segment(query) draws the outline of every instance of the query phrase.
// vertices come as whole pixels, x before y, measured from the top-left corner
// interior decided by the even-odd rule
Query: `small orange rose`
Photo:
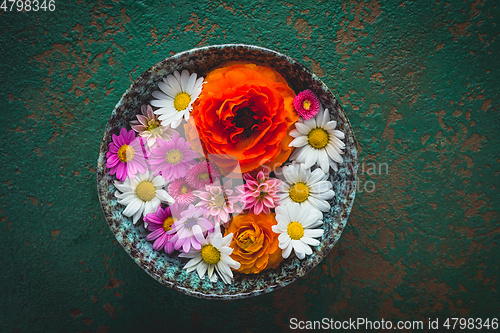
[[[230,245],[233,249],[231,256],[232,259],[240,263],[241,265],[238,271],[247,274],[253,274],[258,273],[266,269],[272,269],[278,267],[283,260],[282,255],[282,251],[279,247],[278,235],[272,231],[272,226],[277,224],[274,214],[262,214],[256,215],[250,213],[246,215],[239,215],[235,217],[228,228],[226,229],[225,234],[233,233],[233,237]]]
[[[227,175],[235,166],[235,161],[239,162],[240,172],[245,173],[254,170],[263,165],[267,166],[272,170],[286,161],[293,149],[288,146],[292,139],[288,134],[299,117],[293,107],[294,92],[280,74],[268,67],[251,64],[234,64],[213,70],[207,75],[203,89],[199,97],[194,103],[192,114],[205,153],[215,156],[213,160]]]

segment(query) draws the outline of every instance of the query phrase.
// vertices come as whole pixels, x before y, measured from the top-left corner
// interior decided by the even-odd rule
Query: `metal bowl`
[[[226,300],[244,298],[266,293],[287,285],[303,276],[324,259],[339,239],[346,225],[355,198],[357,178],[357,146],[351,126],[342,107],[326,85],[304,66],[289,57],[274,51],[256,46],[236,44],[228,44],[193,49],[177,54],[162,61],[153,66],[140,76],[125,92],[113,111],[105,129],[98,156],[97,183],[99,197],[104,215],[115,237],[137,264],[152,277],[164,285],[189,295],[201,298]],[[344,164],[339,165],[339,172],[329,174],[329,179],[333,185],[335,196],[330,202],[332,208],[323,217],[325,231],[319,246],[313,248],[313,254],[301,260],[293,256],[283,261],[278,268],[253,275],[235,273],[234,283],[227,285],[219,279],[217,283],[211,283],[206,276],[202,281],[195,272],[189,273],[182,269],[188,259],[179,258],[175,252],[171,255],[153,250],[151,242],[146,241],[147,231],[141,226],[135,226],[131,219],[121,214],[125,207],[117,203],[115,196],[114,176],[110,176],[106,168],[106,154],[113,134],[117,134],[122,127],[129,127],[129,123],[140,111],[141,105],[146,104],[152,99],[152,92],[156,90],[159,81],[176,70],[186,69],[204,77],[214,68],[228,61],[241,61],[267,65],[281,74],[296,93],[308,88],[316,93],[324,107],[328,109],[332,118],[337,121],[339,129],[345,132],[345,145]]]

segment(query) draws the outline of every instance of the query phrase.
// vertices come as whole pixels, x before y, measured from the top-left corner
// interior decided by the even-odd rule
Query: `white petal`
[[[182,92],[182,89],[176,76],[180,76],[179,75],[178,71],[174,72],[174,75],[168,75],[167,77],[167,81],[168,83],[172,88],[175,92],[174,98],[180,93]]]
[[[328,173],[330,165],[329,162],[327,152],[323,149],[319,150],[318,151],[318,163],[320,167],[324,173]]]
[[[182,91],[187,92],[189,93],[187,89],[187,87],[190,76],[188,71],[184,69],[181,74],[180,81],[180,83]]]
[[[178,93],[179,92],[175,90],[168,84],[168,80],[164,78],[162,82],[161,80],[158,84],[159,89],[164,93],[174,99]]]
[[[132,200],[127,206],[123,212],[123,215],[130,217],[136,213],[138,211],[139,211],[143,202],[140,199],[136,198],[134,199],[136,200]]]
[[[303,239],[304,237],[313,238],[318,238],[322,236],[324,232],[324,229],[306,229],[305,231],[304,229],[304,234]]]
[[[295,124],[296,129],[302,134],[307,136],[310,133],[308,132],[312,129],[310,127],[302,123],[298,122]]]
[[[305,146],[308,142],[308,140],[306,136],[300,136],[296,138],[289,144],[289,147],[301,147]]]

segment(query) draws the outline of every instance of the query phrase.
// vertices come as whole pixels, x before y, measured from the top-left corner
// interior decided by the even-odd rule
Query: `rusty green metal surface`
[[[400,320],[457,317],[499,317],[499,181],[500,177],[499,100],[499,4],[493,0],[459,1],[255,1],[161,2],[100,0],[96,3],[80,0],[74,3],[57,1],[55,12],[0,12],[1,88],[0,222],[2,253],[0,260],[0,332],[22,332],[108,332],[149,330],[190,331],[280,332],[288,330],[290,317],[306,320],[362,318]],[[346,231],[327,259],[298,282],[270,294],[240,301],[216,302],[192,298],[161,286],[142,271],[116,242],[103,217],[97,196],[95,166],[101,137],[110,113],[124,91],[143,71],[169,55],[198,46],[224,43],[254,44],[283,52],[311,68],[342,102],[359,142],[361,184]]]

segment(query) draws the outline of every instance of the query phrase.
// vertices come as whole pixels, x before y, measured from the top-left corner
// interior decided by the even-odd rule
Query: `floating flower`
[[[313,229],[323,224],[322,217],[322,213],[316,209],[310,206],[301,207],[298,203],[291,203],[284,206],[280,206],[276,208],[276,217],[278,224],[272,227],[272,230],[279,235],[279,247],[283,250],[282,255],[284,259],[288,258],[293,248],[296,255],[299,259],[304,259],[306,255],[312,254],[312,250],[309,246],[317,246],[321,243],[315,238],[321,237],[324,233],[324,229]]]
[[[178,133],[174,133],[170,141],[164,141],[160,139],[157,139],[158,146],[151,151],[151,154],[148,160],[155,175],[160,174],[167,180],[174,180],[178,178],[186,176],[186,171],[190,166],[194,164],[197,154],[190,149],[190,143],[183,138],[180,137]]]
[[[144,220],[145,224],[147,224],[147,229],[152,232],[146,236],[146,240],[151,241],[155,240],[153,247],[154,250],[160,250],[163,248],[166,253],[172,253],[174,250],[174,245],[168,241],[174,236],[166,233],[171,230],[172,224],[177,220],[183,207],[177,204],[173,204],[172,206],[168,206],[164,210],[160,205],[155,213],[150,213],[145,215]]]
[[[233,248],[232,258],[242,265],[237,271],[247,274],[253,274],[258,273],[266,269],[272,269],[278,267],[283,260],[279,244],[278,235],[271,228],[277,224],[274,214],[265,215],[263,214],[256,215],[251,213],[246,215],[239,215],[233,218],[231,223],[225,232],[227,235],[232,233],[234,235],[231,242],[231,248]]]
[[[260,170],[256,178],[253,177],[249,174],[244,174],[243,177],[245,181],[245,184],[241,185],[236,188],[240,194],[239,199],[245,203],[243,210],[248,209],[250,213],[259,214],[262,212],[265,214],[270,214],[270,209],[279,205],[279,197],[277,194],[281,181],[278,179],[269,178],[269,173]]]
[[[202,248],[199,240],[203,238],[207,231],[213,231],[213,225],[202,215],[206,214],[206,210],[202,208],[196,208],[191,203],[186,211],[181,212],[179,220],[175,221],[170,230],[166,234],[175,234],[170,240],[174,245],[174,249],[179,250],[181,247],[186,254],[192,248],[199,250]]]
[[[138,114],[136,115],[137,119],[129,122],[133,130],[138,133],[138,135],[146,140],[148,147],[153,148],[156,146],[156,137],[165,140],[170,140],[175,131],[169,128],[169,126],[162,126],[159,120],[157,115],[154,114],[151,106],[147,105],[142,105],[141,108],[142,115]]]
[[[219,182],[212,185],[205,185],[205,190],[197,191],[194,193],[202,200],[195,206],[204,208],[208,211],[207,215],[212,217],[214,223],[224,225],[228,223],[232,213],[239,210],[236,204],[238,200],[237,196],[233,196],[233,191],[231,188],[232,184],[232,180],[228,180],[222,187]]]
[[[205,153],[214,155],[213,161],[219,166],[224,174],[232,172],[239,162],[241,173],[249,172],[266,163],[272,170],[287,160],[292,150],[288,145],[293,139],[287,134],[299,117],[293,108],[294,92],[280,74],[268,67],[251,64],[235,64],[213,70],[207,75],[202,93],[193,105],[192,117],[195,121],[199,137],[205,149]]]
[[[317,115],[320,108],[320,102],[318,98],[311,90],[308,89],[303,91],[296,95],[293,101],[293,104],[296,111],[303,119],[309,119]]]
[[[330,209],[330,205],[327,200],[332,199],[335,195],[333,191],[331,182],[327,181],[328,175],[318,168],[312,171],[303,164],[292,164],[283,168],[275,173],[282,179],[280,192],[278,194],[280,198],[280,205],[285,205],[292,202],[299,203],[301,207],[309,205],[313,206],[321,211],[326,212]]]
[[[321,106],[321,109],[316,117],[304,121],[300,120],[295,124],[296,129],[292,130],[289,134],[295,138],[289,145],[297,148],[290,157],[291,160],[295,160],[300,163],[305,163],[306,168],[309,168],[316,163],[320,166],[324,173],[328,173],[330,166],[336,171],[338,171],[337,163],[342,163],[343,159],[341,155],[345,145],[340,139],[344,139],[344,133],[335,129],[337,124],[334,120],[330,121],[330,115],[327,109],[325,111]]]
[[[199,237],[198,239],[202,248],[198,249],[192,249],[187,253],[183,253],[179,254],[179,257],[191,258],[184,267],[184,268],[188,273],[196,270],[201,280],[208,271],[208,277],[211,282],[217,282],[217,275],[218,274],[225,284],[231,284],[233,276],[231,269],[238,269],[241,265],[230,257],[233,250],[229,245],[231,242],[232,234],[228,234],[223,238],[220,230],[217,230],[213,233],[209,234],[207,238]],[[214,274],[216,270],[217,274]]]
[[[160,176],[154,177],[151,171],[147,171],[144,173],[138,173],[134,179],[127,178],[123,183],[116,181],[114,183],[115,187],[120,191],[115,192],[115,195],[118,199],[118,203],[127,206],[123,212],[124,216],[133,217],[133,222],[135,225],[144,212],[144,215],[155,212],[158,208],[161,202],[167,202],[174,203],[173,199],[163,188],[166,184],[164,179]]]
[[[168,185],[168,190],[169,194],[173,197],[176,202],[186,204],[190,204],[194,202],[196,198],[194,193],[194,189],[188,184],[184,178],[180,178],[171,182],[169,186]]]
[[[187,120],[192,109],[192,104],[198,97],[202,91],[203,77],[197,78],[197,74],[193,73],[190,75],[187,70],[183,70],[181,74],[177,71],[163,79],[163,81],[158,83],[159,91],[155,91],[151,94],[155,98],[150,102],[152,106],[160,108],[153,112],[158,115],[163,126],[169,125],[173,128],[178,127],[182,121],[183,117]]]
[[[120,181],[124,181],[128,177],[133,179],[138,172],[144,172],[147,170],[147,166],[145,156],[140,138],[136,138],[133,130],[128,131],[124,128],[121,128],[120,133],[117,137],[114,133],[112,137],[113,142],[109,143],[109,149],[106,155],[107,160],[106,167],[110,169],[110,174],[112,175],[116,174],[116,176]]]
[[[201,189],[208,185],[215,183],[221,176],[221,174],[215,163],[205,160],[203,160],[191,167],[188,171],[186,175],[186,180],[193,188],[197,189]]]

